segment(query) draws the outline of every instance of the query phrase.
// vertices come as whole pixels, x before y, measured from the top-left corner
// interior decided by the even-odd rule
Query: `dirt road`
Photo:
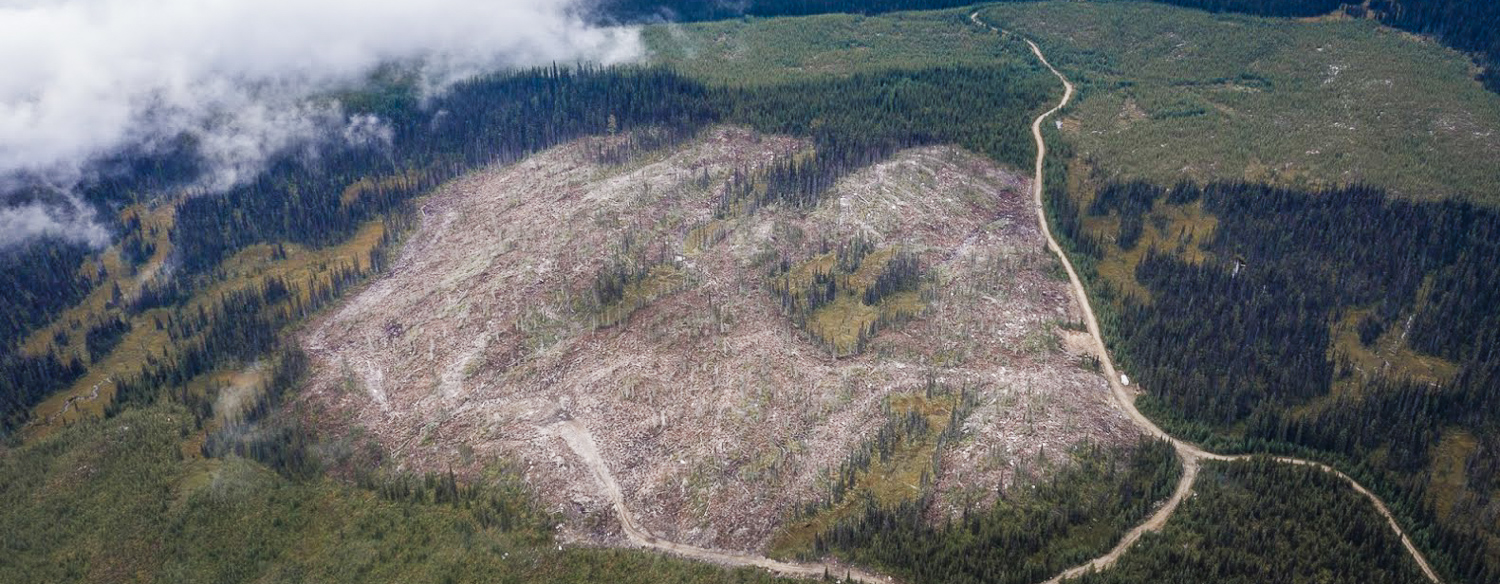
[[[735,567],[754,567],[789,576],[812,578],[821,578],[826,574],[862,582],[881,583],[895,582],[892,578],[849,567],[822,563],[790,563],[747,554],[702,548],[664,540],[652,535],[638,523],[626,505],[623,494],[598,450],[588,429],[577,421],[569,420],[550,427],[548,431],[563,439],[570,449],[579,456],[592,472],[600,487],[606,494],[619,517],[624,534],[636,546],[664,552],[695,560]]]
[[[1252,455],[1227,456],[1210,452],[1169,435],[1140,412],[1134,405],[1134,395],[1125,388],[1104,344],[1097,320],[1085,289],[1072,264],[1050,231],[1043,198],[1046,145],[1041,129],[1046,120],[1069,104],[1075,93],[1075,88],[1048,60],[1036,44],[1028,39],[1024,39],[1032,52],[1064,85],[1064,95],[1058,105],[1037,117],[1033,122],[1031,130],[1037,145],[1037,157],[1034,170],[1033,192],[1040,224],[1050,250],[1058,257],[1065,269],[1085,317],[1085,322],[1115,400],[1132,421],[1146,434],[1171,441],[1184,465],[1184,472],[1172,497],[1144,523],[1131,530],[1109,553],[1084,564],[1067,570],[1047,582],[1052,584],[1113,565],[1145,532],[1159,530],[1190,492],[1203,460],[1229,461],[1248,460]],[[1325,464],[1287,457],[1275,457],[1277,462],[1314,467],[1341,477],[1357,492],[1369,499],[1387,522],[1424,573],[1432,582],[1442,584],[1440,579],[1380,498],[1349,476]],[[977,11],[969,18],[976,24],[1003,35],[1003,31],[980,20]]]
[[[1198,458],[1178,444],[1177,449],[1179,456],[1184,461],[1184,471],[1172,496],[1151,516],[1143,523],[1130,530],[1115,547],[1103,556],[1067,570],[1049,580],[1044,584],[1056,584],[1064,580],[1075,578],[1084,574],[1104,569],[1112,565],[1147,531],[1159,531],[1185,498],[1190,494],[1200,468]]]

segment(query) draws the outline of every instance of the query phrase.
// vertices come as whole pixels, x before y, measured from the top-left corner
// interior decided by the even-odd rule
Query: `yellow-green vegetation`
[[[1107,253],[1095,263],[1096,274],[1111,285],[1143,302],[1150,302],[1152,294],[1135,279],[1136,268],[1149,250],[1172,251],[1187,262],[1200,263],[1209,255],[1206,246],[1217,224],[1217,219],[1203,210],[1201,201],[1186,205],[1158,204],[1145,221],[1138,243],[1128,249],[1117,246],[1106,246]],[[1120,230],[1121,217],[1114,215],[1084,217],[1083,226],[1087,233],[1102,241],[1112,241]]]
[[[405,189],[421,183],[425,175],[423,171],[415,169],[410,169],[400,174],[374,177],[365,177],[347,186],[341,193],[340,200],[343,206],[348,207],[358,202],[364,194],[389,189]]]
[[[857,240],[834,251],[829,251],[787,268],[785,272],[772,276],[771,288],[781,297],[783,306],[798,324],[837,357],[858,354],[881,327],[919,315],[927,304],[922,296],[923,278],[915,256],[895,246],[873,249],[869,241]]]
[[[1082,88],[1081,99],[1064,114],[1061,134],[1110,180],[1143,179],[1167,185],[1180,179],[1268,181],[1288,186],[1307,187],[1360,183],[1378,186],[1404,197],[1427,199],[1464,195],[1495,205],[1500,199],[1500,114],[1500,101],[1473,79],[1471,60],[1459,53],[1364,20],[1306,22],[1196,11],[1147,2],[1043,2],[994,4],[981,11],[986,22],[1036,39],[1053,63]]]
[[[806,325],[808,331],[833,348],[836,355],[844,356],[860,352],[861,335],[868,337],[871,329],[883,320],[892,321],[908,318],[919,313],[926,305],[917,292],[903,292],[891,296],[872,306],[865,304],[858,295],[851,293],[841,294],[832,302],[813,312]]]
[[[294,245],[253,245],[223,263],[222,278],[208,284],[179,306],[161,306],[132,314],[124,301],[97,305],[93,301],[100,291],[52,325],[33,334],[33,341],[50,339],[52,329],[74,323],[88,323],[105,318],[123,317],[130,321],[130,331],[111,353],[96,362],[89,363],[89,371],[68,390],[51,396],[36,407],[34,421],[26,433],[27,438],[38,437],[84,417],[98,416],[113,397],[118,381],[135,374],[152,359],[169,359],[182,348],[199,340],[193,336],[172,341],[167,332],[156,324],[194,314],[201,309],[211,309],[232,291],[252,290],[272,278],[286,282],[300,302],[309,302],[315,291],[307,284],[328,285],[339,270],[368,265],[368,257],[386,238],[386,228],[379,218],[368,222],[347,242],[329,248],[309,249]],[[104,292],[126,280],[120,288],[135,293],[149,281],[129,281],[129,274],[111,271],[111,281],[99,288]],[[82,331],[69,334],[74,343],[56,349],[62,353],[84,354]],[[233,370],[219,373],[233,376]],[[72,398],[71,407],[62,411]],[[98,386],[98,399],[93,397]]]
[[[728,235],[729,230],[725,220],[713,219],[689,231],[685,238],[683,248],[685,254],[695,254],[708,249]]]
[[[107,275],[83,301],[60,314],[51,324],[37,329],[21,345],[24,352],[33,355],[45,354],[49,347],[55,347],[59,353],[87,360],[82,341],[86,328],[97,319],[109,315],[119,302],[113,291],[119,289],[122,297],[136,293],[140,285],[139,276],[160,268],[170,255],[172,249],[170,237],[174,209],[173,205],[162,205],[149,209],[141,205],[133,205],[120,212],[120,220],[139,219],[142,232],[155,234],[151,239],[155,246],[155,252],[140,269],[132,269],[122,257],[120,246],[113,246],[98,255],[97,263],[87,262],[79,268],[81,272],[92,274],[101,266]],[[59,346],[55,341],[60,332],[73,341]]]
[[[1377,375],[1393,375],[1424,383],[1444,384],[1450,381],[1460,368],[1457,364],[1439,357],[1420,353],[1411,349],[1404,340],[1403,327],[1397,326],[1390,327],[1372,344],[1367,346],[1362,342],[1357,328],[1359,322],[1373,310],[1352,310],[1341,319],[1332,323],[1332,353],[1347,359],[1357,375],[1351,377],[1348,383],[1335,383],[1335,392],[1360,387],[1358,381]]]
[[[627,274],[618,283],[604,285],[609,287],[601,298],[604,302],[598,307],[595,322],[597,327],[610,327],[625,321],[636,311],[644,307],[657,299],[681,289],[687,284],[687,274],[674,264],[664,263],[651,266],[633,274]],[[605,279],[611,272],[606,270],[600,277]]]
[[[1016,52],[968,22],[967,10],[944,11],[897,13],[875,16],[834,14],[792,18],[751,18],[685,25],[664,25],[645,27],[643,36],[653,61],[673,66],[688,75],[718,85],[764,85],[886,70],[946,66],[982,65],[1015,58]]]
[[[1465,465],[1478,448],[1479,444],[1475,437],[1466,431],[1457,430],[1445,433],[1441,440],[1433,450],[1428,470],[1431,478],[1428,484],[1428,495],[1436,513],[1440,519],[1449,519],[1459,501],[1466,498],[1475,498],[1470,492]]]
[[[117,249],[104,253],[109,277],[86,301],[66,312],[50,326],[38,330],[28,340],[28,346],[78,356],[88,364],[88,370],[69,390],[54,394],[35,408],[34,421],[24,434],[27,439],[42,436],[65,424],[100,414],[111,400],[120,381],[138,373],[145,364],[174,358],[183,349],[202,339],[200,334],[173,340],[166,329],[158,325],[212,310],[234,292],[256,289],[273,280],[286,283],[292,296],[266,310],[280,310],[297,303],[310,304],[318,286],[330,286],[343,270],[368,270],[370,253],[390,242],[383,219],[368,220],[350,239],[338,245],[313,250],[292,244],[250,246],[224,261],[221,268],[193,294],[178,304],[131,311],[130,304],[149,286],[157,285],[171,277],[153,278],[154,269],[164,263],[172,247],[167,236],[172,206],[161,206],[142,224],[156,226],[160,236],[156,255],[135,273],[119,264]],[[90,323],[122,317],[131,323],[129,330],[115,348],[95,362],[88,362],[83,333]],[[212,400],[211,383],[188,384],[194,393]],[[57,331],[64,331],[70,342],[59,347]],[[214,373],[221,376],[233,376],[237,369]],[[122,290],[120,298],[112,299],[114,289]]]
[[[843,483],[840,487],[830,486],[831,499],[789,523],[771,543],[771,554],[775,557],[801,557],[813,555],[815,539],[836,525],[857,515],[868,505],[894,506],[921,497],[929,482],[951,422],[961,423],[965,404],[960,393],[901,394],[888,397],[886,403],[887,421],[875,440],[888,442],[872,448],[872,443],[864,444],[837,474],[830,473],[828,484]],[[885,448],[871,460],[871,452]]]
[[[496,469],[472,485],[454,485],[441,480],[374,481],[361,488],[323,477],[294,482],[250,460],[238,458],[183,460],[178,445],[193,428],[193,415],[173,405],[129,410],[108,420],[88,420],[0,454],[0,542],[6,547],[0,563],[0,581],[20,584],[34,582],[485,582],[544,583],[599,582],[776,582],[762,571],[727,569],[629,550],[561,549],[552,539],[552,520],[536,510],[511,473]]]

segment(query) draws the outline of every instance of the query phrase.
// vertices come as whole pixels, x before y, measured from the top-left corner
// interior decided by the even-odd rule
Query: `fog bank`
[[[580,0],[0,0],[0,177],[31,176],[64,186],[77,179],[89,162],[130,145],[160,145],[186,132],[197,137],[202,159],[214,170],[208,188],[221,188],[254,174],[267,157],[322,131],[345,132],[350,139],[379,140],[378,122],[347,117],[334,102],[308,102],[307,97],[361,81],[378,64],[397,63],[418,67],[433,84],[492,68],[585,60],[611,64],[632,59],[642,50],[635,30],[589,26],[579,16]],[[55,231],[66,225],[53,211],[8,209],[0,217],[0,227],[14,235],[29,231]],[[14,238],[0,233],[0,243]]]

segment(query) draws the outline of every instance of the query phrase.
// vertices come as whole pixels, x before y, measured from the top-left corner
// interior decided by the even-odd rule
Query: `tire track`
[[[1183,464],[1184,472],[1173,495],[1147,520],[1127,533],[1114,548],[1103,556],[1067,570],[1045,583],[1052,584],[1110,567],[1146,532],[1160,530],[1188,495],[1204,460],[1223,461],[1242,461],[1251,459],[1254,455],[1225,455],[1209,452],[1193,444],[1171,436],[1140,412],[1134,405],[1134,397],[1123,385],[1107,350],[1087,293],[1070,260],[1057,242],[1050,229],[1043,198],[1046,144],[1041,131],[1042,124],[1050,117],[1067,106],[1075,95],[1075,86],[1052,65],[1034,42],[1023,38],[1036,58],[1064,84],[1065,94],[1057,105],[1035,119],[1031,129],[1037,148],[1033,189],[1039,222],[1049,248],[1064,266],[1085,317],[1085,322],[1115,400],[1120,407],[1140,429],[1151,436],[1167,440],[1173,444]],[[1311,467],[1334,474],[1348,483],[1353,490],[1369,499],[1384,518],[1428,579],[1437,584],[1441,584],[1441,580],[1381,499],[1347,474],[1322,463],[1289,457],[1272,457],[1276,462]],[[974,24],[1001,34],[1009,34],[979,19],[979,12],[975,11],[969,17]]]
[[[628,540],[636,547],[651,549],[690,559],[734,567],[753,567],[784,575],[807,578],[820,578],[826,575],[845,575],[851,580],[872,583],[894,583],[893,578],[854,568],[825,563],[790,563],[755,555],[704,548],[665,540],[652,535],[645,527],[639,524],[626,505],[623,494],[598,449],[588,429],[576,420],[567,420],[549,427],[545,432],[561,438],[574,453],[586,464],[609,499],[620,521],[622,529]]]

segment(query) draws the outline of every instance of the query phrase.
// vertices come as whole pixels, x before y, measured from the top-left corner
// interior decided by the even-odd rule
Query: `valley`
[[[1357,6],[1265,0],[1041,0],[962,5],[952,0],[756,0],[708,5],[676,0],[549,0],[506,8],[494,29],[431,43],[477,4],[401,12],[397,0],[360,13],[375,23],[399,13],[413,40],[343,23],[327,32],[346,41],[289,74],[257,39],[242,43],[256,67],[204,51],[130,69],[140,83],[194,83],[215,94],[199,113],[186,92],[134,87],[81,99],[123,116],[52,136],[98,146],[89,156],[0,142],[0,421],[0,582],[560,582],[1023,584],[1170,582],[1489,583],[1500,569],[1500,174],[1499,52],[1482,24],[1500,11],[1441,0],[1374,0]],[[56,169],[12,169],[21,156],[64,156]],[[0,80],[0,119],[29,124],[19,111]],[[35,102],[64,109],[54,79]],[[161,39],[160,51],[199,41],[186,35]],[[47,14],[48,2],[4,11]]]

